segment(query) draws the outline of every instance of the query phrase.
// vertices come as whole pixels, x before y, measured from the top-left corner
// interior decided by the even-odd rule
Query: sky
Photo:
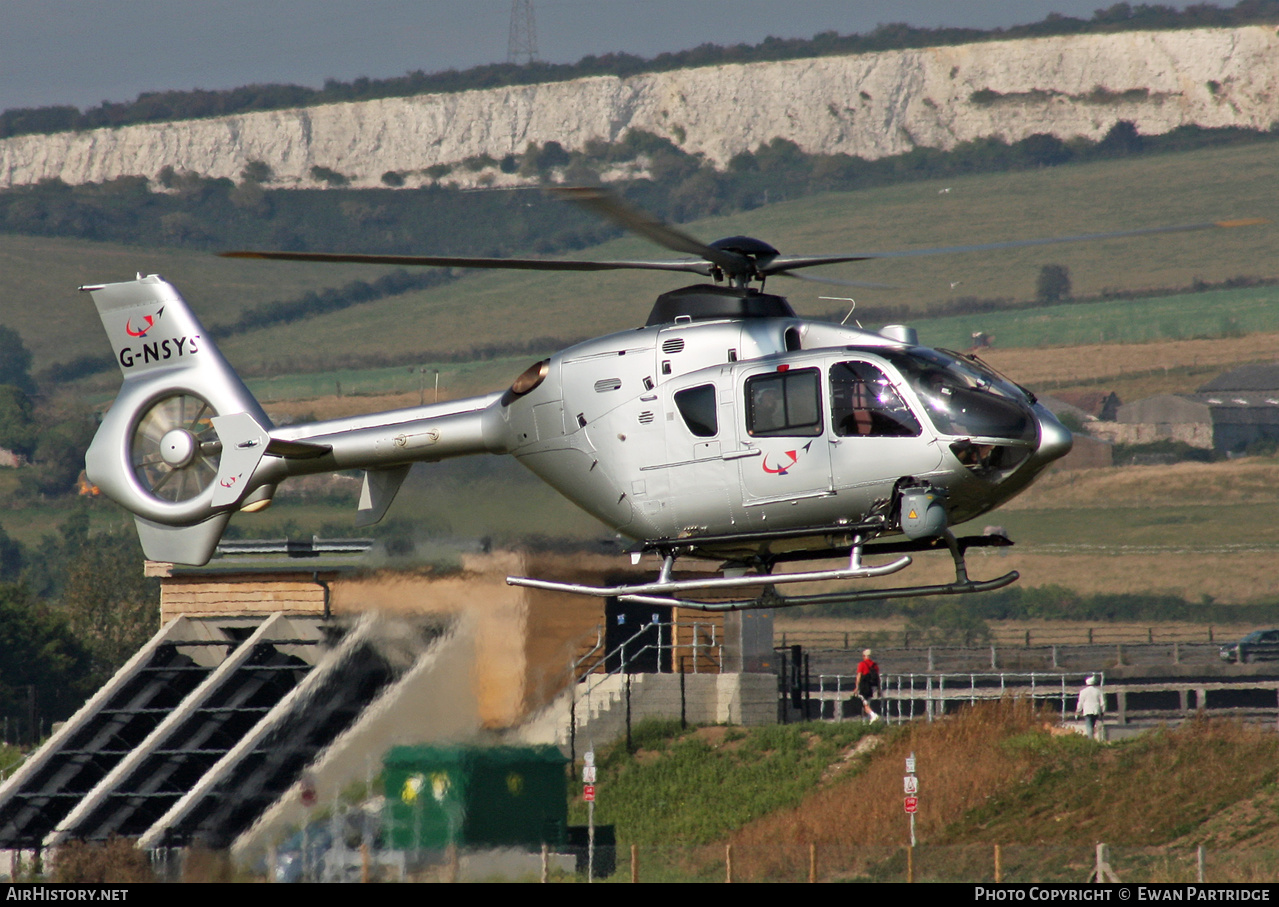
[[[83,109],[107,101],[128,101],[147,91],[231,88],[254,83],[287,83],[318,87],[327,79],[386,78],[417,70],[429,72],[506,61],[513,0],[0,0],[0,109],[70,104]],[[533,0],[539,58],[551,62],[574,62],[585,55],[624,52],[646,57],[704,44],[757,43],[768,36],[808,38],[821,31],[866,32],[887,21],[926,26],[996,27],[1038,21],[1051,11],[1087,19],[1108,0],[791,0]]]

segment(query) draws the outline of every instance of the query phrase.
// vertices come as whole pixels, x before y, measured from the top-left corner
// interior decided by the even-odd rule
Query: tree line
[[[48,730],[50,722],[66,718],[158,629],[158,581],[143,577],[141,549],[131,526],[122,523],[107,531],[90,532],[91,514],[115,506],[90,495],[74,499],[87,447],[97,425],[90,411],[77,401],[34,395],[36,387],[29,373],[31,357],[17,332],[0,324],[0,445],[31,464],[15,472],[16,484],[6,496],[9,506],[38,507],[55,498],[73,497],[63,522],[34,545],[23,545],[0,528],[0,722],[6,743],[30,743]]]
[[[0,528],[0,720],[7,743],[30,745],[49,733],[52,722],[66,719],[159,629],[159,581],[143,576],[143,557],[133,529],[125,526],[90,533],[90,512],[96,505],[87,501],[70,511],[66,519],[35,546],[21,545]]]
[[[465,69],[426,73],[420,70],[387,79],[326,80],[322,88],[275,84],[253,85],[222,91],[195,90],[146,92],[129,102],[105,102],[83,111],[71,105],[12,109],[0,113],[0,138],[198,118],[343,102],[525,85],[605,75],[621,77],[695,67],[865,53],[1011,39],[1133,31],[1238,26],[1279,21],[1279,0],[1242,0],[1229,9],[1202,2],[1179,10],[1165,5],[1117,3],[1096,11],[1090,20],[1051,14],[1039,22],[987,30],[945,27],[927,28],[898,23],[884,24],[867,33],[843,35],[828,30],[809,39],[767,38],[758,44],[722,46],[711,43],[649,59],[623,53],[587,56],[572,64],[530,63],[525,64],[495,63]]]

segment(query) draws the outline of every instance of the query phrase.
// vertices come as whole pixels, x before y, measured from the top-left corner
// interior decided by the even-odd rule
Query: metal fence
[[[589,879],[625,883],[724,882],[909,882],[1083,884],[1100,877],[1104,882],[1196,885],[1249,884],[1272,885],[1279,872],[1279,850],[1263,848],[1160,847],[1073,843],[1034,845],[1011,843],[978,843],[962,845],[870,845],[853,841],[777,842],[764,847],[735,844],[597,846],[593,864],[581,859],[580,849],[553,845],[540,850],[451,848],[420,852],[379,850],[326,845],[308,856],[297,855],[294,863],[241,870],[239,878],[250,880],[350,882],[371,881],[451,882],[458,881],[580,882]],[[157,867],[159,876],[187,881],[227,881],[225,874],[204,872],[187,857],[186,866]]]
[[[960,674],[885,674],[881,676],[880,716],[887,721],[912,721],[919,717],[930,721],[946,713],[948,707],[958,703],[971,704],[981,701],[997,700],[1010,695],[1042,703],[1050,702],[1061,712],[1063,722],[1073,710],[1078,690],[1087,674],[1016,672]],[[810,698],[818,701],[817,714],[823,719],[841,721],[861,715],[860,700],[856,700],[856,675],[840,674],[818,674]]]
[[[986,634],[970,637],[969,642],[974,645],[994,645],[1002,648],[1009,647],[1097,645],[1191,643],[1219,645],[1238,639],[1248,628],[1207,625],[1198,626],[1080,625],[1061,627],[1022,628],[991,627]],[[897,648],[925,648],[937,642],[937,634],[905,630],[867,634],[854,631],[791,629],[777,631],[775,642],[778,646],[799,645],[814,649],[860,649],[867,644]]]

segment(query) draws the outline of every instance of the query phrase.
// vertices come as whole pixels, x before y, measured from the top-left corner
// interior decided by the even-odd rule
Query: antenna
[[[523,64],[535,62],[538,58],[536,30],[532,0],[513,0],[511,11],[507,62],[513,64]]]
[[[841,326],[846,324],[849,319],[852,315],[856,304],[854,299],[850,297],[842,297],[820,296],[819,299],[823,300],[848,302],[850,307],[848,312],[840,323]],[[859,321],[854,322],[859,328],[863,328]]]

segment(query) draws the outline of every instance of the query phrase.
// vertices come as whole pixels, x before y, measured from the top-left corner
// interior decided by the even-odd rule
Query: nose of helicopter
[[[1040,443],[1034,455],[1035,459],[1039,461],[1040,468],[1068,454],[1073,446],[1073,435],[1047,408],[1037,402],[1034,406],[1034,411],[1039,424]]]

